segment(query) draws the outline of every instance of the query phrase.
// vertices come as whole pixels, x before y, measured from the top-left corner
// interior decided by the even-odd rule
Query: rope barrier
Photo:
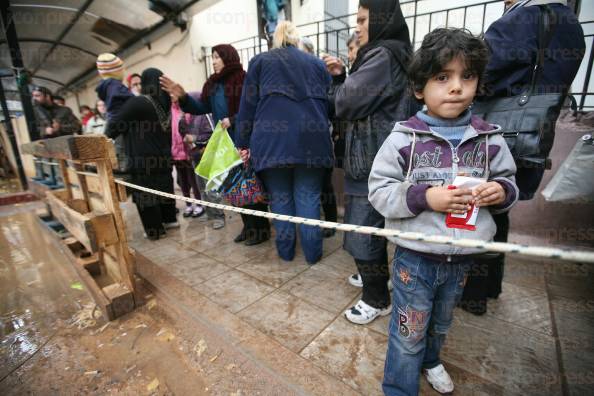
[[[544,258],[548,258],[587,263],[594,263],[594,252],[564,249],[540,246],[530,246],[510,243],[492,242],[463,238],[459,239],[436,235],[428,235],[417,232],[406,232],[394,229],[387,229],[338,223],[271,213],[214,203],[159,191],[136,185],[116,178],[115,182],[130,188],[177,200],[238,213],[257,216],[275,220],[286,221],[297,224],[302,224],[348,232],[352,232],[385,237],[396,237],[408,240],[419,241],[436,244],[442,244],[459,247],[475,248],[502,253],[511,253]]]

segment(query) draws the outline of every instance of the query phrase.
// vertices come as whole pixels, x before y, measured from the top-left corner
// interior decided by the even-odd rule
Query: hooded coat
[[[123,135],[128,163],[126,169],[138,181],[142,181],[142,185],[152,188],[163,186],[159,176],[170,176],[166,180],[171,179],[172,164],[171,157],[171,132],[170,128],[163,129],[164,120],[159,117],[155,104],[160,107],[160,111],[165,117],[170,116],[170,97],[160,88],[159,77],[163,74],[158,69],[148,68],[142,74],[142,95],[130,98],[123,106],[118,117],[108,123],[105,133],[108,137],[114,139],[119,136]],[[168,189],[163,191],[172,190],[173,184]],[[145,97],[150,96],[152,101]]]
[[[330,99],[334,105],[336,117],[342,120],[345,127],[345,151],[344,156],[345,184],[345,193],[352,195],[368,196],[367,180],[375,155],[392,129],[396,121],[407,119],[418,111],[420,107],[408,93],[408,80],[406,74],[406,68],[411,52],[410,40],[407,26],[398,1],[371,0],[369,4],[369,42],[361,47],[348,77],[346,73],[333,77],[333,85],[330,95]]]
[[[415,116],[404,122],[398,122],[376,156],[369,178],[369,200],[373,206],[386,220],[386,228],[457,238],[469,238],[490,241],[495,234],[496,227],[491,214],[506,212],[515,204],[519,195],[514,176],[516,167],[510,151],[500,133],[500,128],[473,116],[471,122],[458,146],[454,147],[448,140],[430,129],[428,125]],[[427,204],[426,191],[430,186],[445,186],[453,184],[454,178],[460,173],[500,183],[505,190],[506,198],[502,205],[480,208],[475,231],[447,228],[446,223],[446,213],[432,211]],[[484,250],[473,248],[464,248],[391,237],[391,241],[399,246],[420,252],[444,255],[459,255],[480,253]]]

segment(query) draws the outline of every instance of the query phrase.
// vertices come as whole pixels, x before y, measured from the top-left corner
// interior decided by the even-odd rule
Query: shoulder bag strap
[[[160,124],[164,132],[170,131],[171,125],[171,115],[167,116],[161,105],[154,100],[151,96],[147,95],[141,95],[145,98],[151,103],[155,110]]]
[[[547,4],[543,6],[538,6],[540,10],[538,40],[538,52],[536,61],[534,65],[529,89],[520,99],[520,105],[526,104],[529,100],[530,96],[534,94],[537,82],[539,81],[542,76],[544,70],[545,56],[545,52],[551,42],[556,22],[556,15]]]

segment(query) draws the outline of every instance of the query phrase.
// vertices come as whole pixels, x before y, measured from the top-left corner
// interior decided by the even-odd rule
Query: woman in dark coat
[[[185,113],[199,115],[212,113],[215,125],[220,121],[223,127],[227,129],[231,138],[235,141],[236,124],[235,119],[238,112],[245,74],[238,53],[232,45],[221,44],[213,47],[212,54],[214,74],[210,76],[203,87],[200,100],[195,99],[188,95],[182,87],[165,76],[161,78],[162,87],[172,95],[178,98],[180,107]],[[234,241],[238,243],[243,242],[248,246],[262,243],[270,238],[270,225],[266,218],[242,214],[243,229]],[[251,209],[261,211],[267,211],[267,204],[260,203],[244,206],[245,209]]]
[[[546,11],[541,7],[548,7],[554,15],[555,24],[551,41],[546,51],[542,76],[536,85],[536,91],[545,93],[567,93],[578,71],[584,55],[585,48],[584,33],[577,18],[565,0],[524,0],[516,3],[507,9],[503,16],[492,24],[485,34],[485,40],[491,52],[484,82],[486,94],[484,98],[516,96],[520,94],[530,82],[538,48],[539,21],[541,12]],[[477,315],[483,315],[487,310],[487,298],[498,298],[502,290],[505,255],[498,253],[488,253],[475,260],[475,267],[470,272],[464,291],[460,306],[467,311]],[[531,200],[540,185],[545,170],[544,166],[516,159],[516,182],[520,191],[519,200]],[[510,224],[509,212],[493,215],[497,230],[494,240],[498,242],[507,242]]]
[[[320,197],[324,175],[327,168],[333,165],[332,147],[329,126],[327,92],[331,80],[322,61],[297,49],[299,37],[294,26],[286,20],[278,25],[274,35],[274,49],[256,56],[250,62],[241,100],[237,146],[242,148],[242,159],[251,158],[251,164],[261,177],[271,197],[270,207],[274,213],[316,219],[320,219]],[[308,264],[315,264],[322,256],[322,233],[319,227],[299,225],[300,241]],[[278,255],[284,260],[289,261],[295,257],[296,227],[293,223],[274,220]]]
[[[163,74],[159,69],[149,68],[142,73],[142,88],[140,96],[130,98],[124,105],[116,119],[108,123],[105,134],[112,140],[123,134],[131,183],[163,192],[173,193],[171,148],[170,111],[171,104],[169,95],[160,88],[159,77]],[[132,194],[133,201],[137,207],[147,238],[154,240],[165,234],[165,229],[177,226],[174,200],[133,189]]]
[[[409,94],[406,68],[411,52],[411,46],[408,29],[399,4],[396,0],[360,0],[356,30],[360,47],[347,78],[345,65],[337,57],[325,57],[326,65],[333,76],[333,88],[331,95],[337,118],[345,121],[345,153],[343,165],[345,172],[345,223],[363,226],[384,227],[384,219],[368,202],[368,178],[374,158],[384,141],[391,132],[396,121],[404,120],[415,114],[419,107]],[[390,295],[388,289],[389,272],[386,241],[384,237],[345,232],[344,247],[355,259],[359,273],[348,277],[352,285],[364,288],[361,300],[345,312],[346,318],[353,323],[362,324],[369,323],[380,315],[390,314]]]

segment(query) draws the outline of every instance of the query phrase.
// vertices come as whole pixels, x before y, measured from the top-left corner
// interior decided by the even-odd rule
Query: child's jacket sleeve
[[[427,208],[425,193],[429,185],[414,185],[409,181],[405,180],[406,176],[405,161],[400,153],[399,148],[410,143],[408,135],[392,132],[386,140],[375,157],[368,181],[369,193],[368,197],[371,204],[384,218],[407,218],[415,216]]]
[[[495,181],[502,185],[506,194],[506,199],[502,204],[489,207],[492,213],[496,214],[506,212],[517,202],[519,195],[519,190],[515,181],[516,167],[515,162],[504,138],[500,135],[492,135],[489,139],[489,143],[499,147],[500,149],[494,157],[489,159],[490,169],[489,181]]]

